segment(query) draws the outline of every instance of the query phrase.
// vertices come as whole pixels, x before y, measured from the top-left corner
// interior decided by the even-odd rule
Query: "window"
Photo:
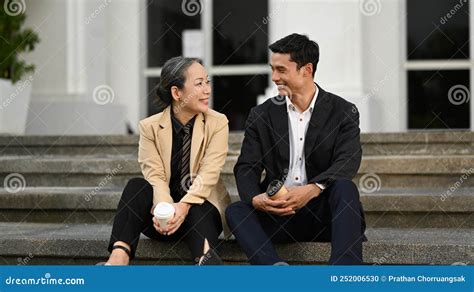
[[[264,93],[269,84],[268,47],[268,21],[264,21],[268,16],[268,1],[258,1],[244,0],[240,1],[210,0],[212,13],[208,12],[199,1],[202,12],[192,16],[183,13],[181,0],[148,0],[148,29],[147,33],[148,61],[148,68],[144,71],[148,81],[148,116],[157,113],[160,109],[156,101],[155,87],[159,79],[161,67],[169,58],[183,54],[182,35],[184,30],[199,29],[206,35],[212,36],[212,47],[204,47],[205,56],[210,56],[211,60],[204,60],[207,65],[207,70],[212,81],[213,91],[211,104],[212,108],[227,115],[229,122],[230,130],[243,130],[251,107],[256,105],[258,96]],[[207,28],[204,23],[212,23],[212,28]]]
[[[245,122],[251,108],[256,105],[256,97],[261,94],[264,94],[265,89],[268,85],[268,75],[244,75],[240,76],[217,76],[213,78],[214,86],[214,109],[226,115],[229,121],[229,128],[235,130],[243,130],[245,127]]]
[[[184,30],[191,29],[200,29],[200,15],[192,16],[188,16],[182,12],[181,1],[171,0],[160,1],[154,0],[148,0],[147,23],[147,27],[148,67],[161,67],[168,59],[182,54],[182,34]]]
[[[410,98],[409,101],[409,128],[414,129],[432,129],[469,128],[469,104],[460,101],[468,94],[466,90],[469,86],[470,73],[469,70],[444,70],[440,72],[432,71],[408,71],[409,86],[408,90]]]
[[[408,129],[470,129],[470,73],[471,65],[469,49],[469,1],[460,0],[407,0],[407,59]]]

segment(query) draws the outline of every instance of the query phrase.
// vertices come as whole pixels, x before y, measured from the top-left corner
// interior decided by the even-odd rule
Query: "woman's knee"
[[[186,220],[195,225],[198,222],[206,222],[206,224],[212,224],[212,222],[216,222],[216,224],[220,223],[221,219],[220,218],[220,214],[216,207],[207,201],[200,205],[193,204],[189,210],[187,215]]]
[[[145,179],[140,177],[130,179],[127,183],[127,184],[124,189],[121,200],[124,201],[129,202],[133,200],[138,197],[143,197],[143,195],[141,194],[149,195],[151,199],[153,195],[153,190],[151,186]]]

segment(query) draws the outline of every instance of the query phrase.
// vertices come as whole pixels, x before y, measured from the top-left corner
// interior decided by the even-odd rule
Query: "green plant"
[[[27,64],[24,60],[20,59],[19,55],[24,52],[30,52],[34,50],[35,46],[40,40],[37,34],[31,29],[22,27],[26,18],[25,13],[13,13],[7,9],[9,0],[0,0],[1,5],[0,10],[0,78],[10,79],[14,83],[21,79],[24,75],[30,72],[33,72],[35,67],[31,64]]]

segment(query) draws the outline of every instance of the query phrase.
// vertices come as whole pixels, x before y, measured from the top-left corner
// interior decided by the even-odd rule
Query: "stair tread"
[[[78,209],[91,210],[115,210],[118,201],[123,189],[113,188],[81,187],[26,187],[24,190],[17,193],[10,193],[6,188],[0,188],[0,203],[1,209],[33,209],[40,208],[45,210],[49,209],[72,210]],[[390,211],[423,212],[474,212],[474,188],[457,189],[457,191],[443,198],[442,195],[447,191],[444,189],[389,189],[383,190],[373,193],[367,193],[361,192],[361,200],[366,211]],[[231,196],[234,200],[238,200],[238,195],[237,188],[227,188]]]
[[[32,135],[18,136],[0,135],[0,145],[13,146],[19,145],[24,146],[30,145],[34,146],[41,145],[52,145],[56,146],[73,145],[83,145],[112,144],[122,145],[137,144],[139,136],[135,135],[82,135],[66,136]],[[466,131],[418,131],[391,133],[361,133],[361,141],[363,144],[370,143],[380,143],[384,144],[391,143],[404,143],[408,142],[425,143],[457,143],[474,142],[474,133],[468,130]],[[243,138],[243,132],[239,131],[229,132],[229,141],[233,143],[240,143]]]
[[[73,224],[51,223],[0,222],[0,233],[3,235],[1,240],[10,239],[45,240],[66,239],[89,240],[103,240],[109,238],[112,226],[105,224]],[[474,247],[474,229],[431,228],[417,228],[410,230],[394,228],[369,228],[365,231],[369,242],[388,242],[405,245],[414,244],[436,245],[440,244],[451,245],[462,245]],[[147,239],[146,237],[142,235],[143,239]]]
[[[55,173],[67,171],[70,173],[108,173],[111,168],[120,167],[124,173],[134,173],[140,171],[137,158],[132,155],[123,154],[125,155],[111,155],[107,157],[100,156],[66,156],[62,155],[42,156],[0,156],[0,172],[48,173]],[[392,155],[390,156],[363,156],[359,173],[365,173],[369,172],[393,174],[460,174],[464,173],[474,165],[474,155],[433,155],[411,156]],[[234,166],[237,160],[237,156],[228,156],[222,172],[224,174],[232,174]]]
[[[445,229],[439,228],[425,229],[368,228],[366,234],[368,241],[364,243],[364,261],[386,264],[451,264],[455,262],[472,262],[474,255],[474,229]],[[36,257],[75,258],[99,258],[107,256],[106,246],[111,232],[111,226],[103,224],[54,224],[32,223],[0,223],[0,246],[4,246],[0,251],[0,256],[15,256],[27,254],[32,254]],[[289,261],[312,263],[327,261],[330,253],[330,243],[304,242],[303,243],[277,244],[276,247],[281,256]],[[136,257],[160,260],[165,258],[179,260],[188,257],[189,252],[183,243],[161,242],[149,239],[142,235]],[[222,249],[221,254],[224,259],[230,261],[246,261],[245,256],[233,239],[222,243]]]

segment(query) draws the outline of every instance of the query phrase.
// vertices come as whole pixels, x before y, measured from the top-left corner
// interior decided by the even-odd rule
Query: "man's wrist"
[[[326,189],[326,185],[321,183],[315,183],[315,185],[316,185],[320,188],[321,192],[325,190]]]
[[[321,184],[316,183],[313,183],[309,184],[315,192],[314,195],[316,196],[320,194],[324,190],[325,186]]]

